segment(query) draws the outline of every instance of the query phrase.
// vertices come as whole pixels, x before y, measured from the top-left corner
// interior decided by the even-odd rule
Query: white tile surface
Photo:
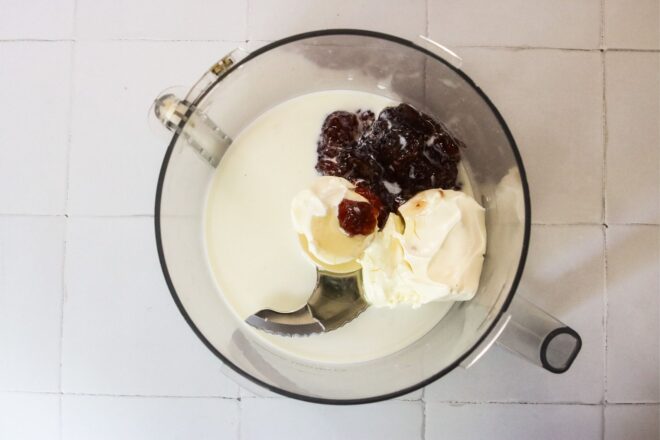
[[[598,48],[600,36],[600,0],[573,1],[569,0],[543,0],[531,2],[524,0],[489,1],[485,0],[429,0],[429,35],[438,42],[447,45],[565,47],[570,48]]]
[[[152,218],[94,218],[70,220],[67,249],[65,320],[63,348],[63,388],[64,392],[145,395],[238,396],[238,387],[220,372],[221,364],[194,335],[178,312],[164,282],[156,253]]]
[[[605,440],[620,440],[624,439],[645,440],[657,440],[660,436],[660,405],[608,405],[605,409]]]
[[[237,401],[214,398],[153,398],[74,396],[64,396],[62,422],[63,440],[104,440],[156,440],[193,439],[197,440],[212,439],[232,440],[238,438],[239,410]]]
[[[607,231],[607,255],[608,260],[607,281],[608,310],[607,317],[607,402],[660,402],[660,226],[611,226]]]
[[[365,438],[401,440],[417,439],[421,438],[421,433],[423,410],[421,402],[392,401],[358,406],[330,406],[313,404],[285,399],[254,399],[246,398],[241,403],[241,424],[240,439],[246,440],[301,438],[311,438],[320,440],[331,439]]]
[[[63,252],[64,246],[64,217],[0,217],[0,354],[0,390],[36,391],[59,392],[60,342]]]
[[[431,403],[427,405],[426,420],[426,440],[452,439],[471,440],[489,439],[494,440],[523,439],[546,440],[594,440],[602,438],[602,409],[598,406],[569,405],[483,404],[456,405],[435,403]]]
[[[464,58],[463,68],[495,103],[509,126],[520,149],[529,180],[532,203],[532,221],[540,223],[563,223],[602,222],[602,172],[603,164],[602,113],[602,71],[599,53],[549,50],[467,49],[461,49],[458,54]]]
[[[637,0],[633,3],[625,0],[604,0],[604,46],[610,48],[643,49],[660,49],[660,2],[656,0]]]
[[[29,1],[11,0],[0,0],[0,39],[64,39],[71,38],[73,33],[74,13],[74,0],[33,0]]]
[[[70,170],[69,212],[75,214],[153,214],[156,183],[161,161],[171,137],[165,129],[152,130],[148,123],[149,107],[156,97],[168,87],[185,85],[189,87],[198,80],[208,67],[238,45],[234,43],[204,43],[186,42],[174,43],[152,42],[106,42],[102,43],[79,43],[76,47],[74,80],[75,84],[73,116],[73,127]]]
[[[139,39],[235,41],[245,39],[246,27],[247,0],[219,0],[210,2],[202,0],[183,1],[169,0],[144,0],[140,1],[122,0],[77,0],[77,9],[76,36],[81,39]]]
[[[66,157],[70,124],[69,112],[71,43],[65,42],[51,43],[0,42],[0,95],[4,104],[0,108],[0,188],[0,213],[39,214],[59,214],[64,212],[66,184]]]
[[[609,223],[660,223],[660,62],[660,53],[610,52],[606,54],[606,90],[608,135],[607,148],[607,215]]]
[[[518,293],[543,308],[574,329],[581,335],[583,342],[582,350],[569,371],[560,375],[553,374],[527,362],[500,347],[494,347],[469,370],[458,369],[426,388],[426,401],[489,402],[566,402],[599,403],[603,397],[603,359],[604,355],[603,314],[604,291],[603,234],[600,226],[534,226],[532,230],[531,245],[526,267]]]
[[[660,363],[658,226],[611,226],[624,223],[659,223],[658,145],[658,53],[605,52],[606,72],[602,72],[599,35],[605,48],[660,49],[658,0],[523,1],[447,0],[381,1],[225,0],[216,1],[0,0],[0,97],[5,101],[0,117],[0,214],[55,214],[61,217],[0,217],[0,439],[58,439],[63,415],[64,438],[227,438],[297,437],[419,439],[426,425],[425,438],[489,438],[579,439],[602,438],[603,408],[599,405],[563,405],[555,402],[601,402],[606,368],[605,439],[658,439],[658,405],[614,405],[610,402],[659,402]],[[482,86],[502,112],[520,146],[530,179],[535,223],[588,223],[594,226],[534,227],[531,255],[520,291],[580,331],[585,345],[573,368],[563,376],[550,375],[501,350],[492,350],[472,371],[457,371],[425,390],[426,408],[419,391],[393,402],[355,407],[326,407],[247,393],[220,375],[220,364],[191,333],[170,299],[155,256],[152,219],[115,216],[152,215],[156,177],[169,136],[152,134],[147,123],[148,106],[160,91],[172,85],[190,86],[219,57],[245,39],[249,48],[301,31],[342,27],[375,29],[409,38],[425,33],[457,50],[464,59],[464,70]],[[60,310],[63,238],[68,227],[63,383],[64,406],[60,409]],[[608,223],[608,320],[603,316],[603,232],[599,224]],[[608,162],[604,177],[603,94],[607,100]],[[502,401],[510,403],[452,406],[445,400]],[[533,47],[577,48],[591,51],[557,51]],[[104,393],[116,396],[83,396],[70,393]],[[603,326],[607,326],[608,350],[605,356]],[[514,51],[500,46],[532,47]],[[508,404],[517,401],[555,404]],[[603,196],[609,213],[603,218]],[[6,393],[9,388],[32,393]],[[491,50],[464,46],[495,46]],[[112,216],[92,219],[79,216]]]
[[[280,0],[277,4],[278,13],[274,15],[271,0],[249,0],[248,27],[248,39],[263,40],[272,40],[307,31],[334,28],[354,28],[380,31],[409,39],[418,40],[418,35],[426,33],[426,5],[424,0],[409,0],[404,5],[396,0],[362,0],[358,1],[344,0],[334,2],[321,0]]]
[[[10,440],[33,440],[58,439],[60,431],[60,395],[46,395],[15,393],[0,393],[0,438]]]

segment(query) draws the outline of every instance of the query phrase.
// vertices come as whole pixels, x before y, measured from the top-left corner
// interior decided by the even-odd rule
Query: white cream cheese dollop
[[[343,273],[358,270],[360,266],[357,259],[373,239],[374,234],[349,236],[340,226],[338,216],[338,207],[343,199],[367,202],[367,199],[352,190],[356,187],[344,178],[330,176],[324,176],[315,180],[309,188],[301,191],[292,199],[291,210],[292,220],[294,228],[298,234],[301,245],[304,251],[317,266],[329,271]]]
[[[403,222],[398,215],[390,213],[384,228],[376,236],[359,260],[362,267],[362,276],[365,299],[373,306],[394,306],[400,303],[409,302],[413,294],[403,281],[407,274],[411,274],[411,268],[404,259],[404,252],[400,242],[404,227]]]
[[[378,307],[406,304],[416,307],[431,301],[454,301],[471,299],[477,291],[486,248],[485,211],[473,198],[460,191],[431,189],[419,193],[399,208],[403,223],[392,213],[385,227],[366,250],[360,261],[363,268],[363,279],[366,299],[372,305]]]

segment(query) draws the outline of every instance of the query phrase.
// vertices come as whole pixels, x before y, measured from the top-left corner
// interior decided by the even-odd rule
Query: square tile
[[[0,35],[0,39],[63,39],[72,38],[74,18],[74,0],[33,0],[28,2],[17,0],[0,0]]]
[[[656,0],[637,0],[633,3],[623,0],[604,0],[604,45],[608,48],[651,49],[660,49],[660,2]]]
[[[60,395],[49,395],[14,393],[0,393],[0,438],[10,440],[31,440],[58,439],[60,435]]]
[[[565,439],[594,440],[602,438],[602,407],[595,405],[543,405],[513,404],[471,404],[461,405],[428,403],[426,414],[426,440],[455,439],[469,440],[496,439],[524,439],[547,440]]]
[[[277,9],[285,13],[275,13],[278,18],[274,19],[273,3],[269,0],[249,0],[248,25],[248,39],[265,40],[273,40],[308,31],[337,28],[352,28],[372,30],[388,33],[416,41],[420,34],[426,34],[426,5],[424,0],[411,0],[406,2],[404,6],[396,0],[367,0],[355,1],[345,0],[330,2],[326,1],[282,0],[277,3]]]
[[[464,60],[463,69],[492,100],[500,111],[511,130],[521,152],[530,185],[532,205],[532,221],[539,223],[602,223],[603,132],[602,125],[602,67],[599,53],[547,50],[464,49],[459,52]]]
[[[607,144],[607,218],[609,223],[660,223],[660,98],[660,53],[606,52],[606,90],[608,139]]]
[[[79,396],[63,396],[62,418],[63,440],[86,440],[90,439],[101,440],[105,439],[138,440],[156,439],[160,440],[177,439],[221,439],[225,440],[238,439],[239,410],[238,401],[214,398],[155,398],[133,397]]]
[[[76,48],[73,124],[70,170],[70,184],[68,209],[70,213],[86,215],[129,214],[153,214],[156,184],[161,162],[172,135],[165,128],[149,126],[148,117],[150,106],[159,94],[167,88],[175,85],[186,84],[190,86],[200,78],[207,68],[238,45],[229,43],[185,42],[180,43],[148,42],[106,42],[102,43],[79,43]],[[189,88],[182,88],[184,94]]]
[[[657,440],[660,436],[660,405],[608,405],[605,409],[605,440],[620,440],[624,439],[645,440]]]
[[[501,347],[495,346],[473,366],[467,370],[459,368],[427,387],[425,397],[427,401],[496,402],[565,402],[598,403],[603,400],[604,340],[603,328],[604,278],[603,233],[600,226],[534,226],[532,230],[531,245],[524,274],[517,293],[528,299],[577,331],[583,340],[583,345],[580,353],[569,371],[559,375],[551,373],[512,354]]]
[[[135,395],[214,396],[238,397],[238,387],[221,373],[222,364],[195,336],[177,310],[164,281],[159,265],[154,239],[153,218],[94,218],[70,220],[67,242],[66,271],[67,297],[64,310],[64,325],[62,387],[65,392]]]
[[[593,0],[574,1],[570,0],[544,0],[531,2],[523,0],[509,0],[493,2],[486,0],[429,0],[429,36],[442,44],[451,45],[556,47],[567,48],[598,48],[600,40],[600,0]]]
[[[660,402],[660,226],[610,226],[607,232],[607,297],[608,301],[607,320],[607,391],[606,397],[608,402]]]
[[[77,0],[76,34],[79,39],[144,39],[233,41],[246,40],[246,30],[247,0],[221,0],[213,1],[195,0],[183,2],[172,0],[145,0],[137,2],[128,0]]]
[[[52,43],[15,42],[0,44],[0,95],[5,103],[0,109],[0,185],[4,190],[0,192],[0,213],[31,214],[63,214],[66,198],[66,178],[68,139],[70,127],[70,93],[71,43],[65,42]]]
[[[421,402],[388,401],[372,404],[353,406],[333,406],[314,404],[287,399],[246,399],[241,401],[241,417],[240,436],[242,440],[301,438],[328,439],[346,439],[379,438],[408,440],[421,438],[423,410]]]
[[[0,390],[57,392],[60,388],[60,368],[62,279],[65,224],[63,217],[13,217],[0,217],[0,354]]]

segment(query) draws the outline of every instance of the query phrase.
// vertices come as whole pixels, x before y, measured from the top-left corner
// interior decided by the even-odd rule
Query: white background
[[[351,439],[658,439],[660,431],[659,146],[660,41],[658,0],[410,0],[273,1],[269,0],[0,0],[0,439]],[[206,68],[238,44],[252,48],[299,31],[330,27],[352,27],[379,30],[410,38],[424,33],[454,49],[464,58],[463,69],[483,88],[503,113],[521,149],[531,185],[534,218],[531,251],[520,291],[576,329],[583,336],[584,348],[569,373],[556,376],[530,365],[495,347],[470,371],[458,370],[422,391],[398,400],[354,407],[324,407],[276,397],[255,397],[221,375],[219,361],[196,339],[174,306],[161,275],[155,249],[152,217],[157,173],[167,143],[149,131],[146,115],[152,99],[169,85],[191,85]]]

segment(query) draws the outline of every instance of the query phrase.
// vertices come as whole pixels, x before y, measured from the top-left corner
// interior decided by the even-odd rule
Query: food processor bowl
[[[469,366],[499,337],[501,344],[556,374],[567,370],[580,348],[580,338],[575,332],[521,298],[512,301],[523,271],[530,235],[530,197],[521,157],[510,130],[493,104],[465,73],[436,53],[443,46],[431,44],[432,51],[402,39],[380,33],[356,30],[326,30],[296,35],[267,45],[251,53],[238,49],[217,62],[183,99],[166,92],[155,101],[154,114],[174,133],[163,162],[158,183],[155,212],[157,246],[165,280],[180,311],[197,336],[226,365],[229,376],[290,397],[321,403],[365,403],[407,394],[439,378],[460,365]],[[436,118],[467,145],[461,155],[477,201],[486,209],[487,247],[478,292],[472,301],[456,302],[444,318],[421,338],[396,353],[366,362],[327,364],[288,356],[270,347],[228,307],[215,282],[208,263],[204,240],[204,212],[207,190],[217,166],[233,140],[250,122],[279,103],[309,93],[334,89],[368,92],[405,102]]]

